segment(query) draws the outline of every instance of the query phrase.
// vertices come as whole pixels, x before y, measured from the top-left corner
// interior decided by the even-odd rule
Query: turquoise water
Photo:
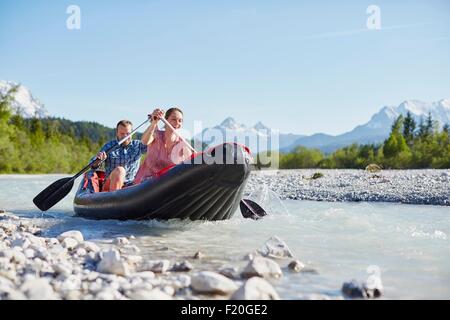
[[[379,270],[385,291],[384,299],[450,299],[450,207],[408,205],[387,203],[340,203],[301,201],[280,201],[272,194],[265,198],[260,194],[252,195],[268,212],[268,216],[259,221],[244,219],[238,210],[232,220],[220,222],[196,222],[175,220],[167,222],[149,221],[144,222],[94,221],[73,217],[72,202],[77,183],[70,194],[52,209],[44,214],[35,208],[32,202],[33,197],[52,182],[64,176],[56,175],[38,175],[34,176],[2,175],[0,179],[0,208],[28,217],[45,228],[45,236],[52,236],[71,229],[79,229],[87,239],[106,243],[114,237],[135,235],[136,239],[131,241],[141,249],[140,254],[150,259],[167,258],[174,262],[192,257],[197,250],[207,255],[203,260],[190,260],[196,270],[215,270],[224,266],[245,266],[244,255],[261,248],[269,238],[276,235],[286,243],[297,258],[317,273],[291,273],[285,267],[290,260],[277,260],[283,268],[283,278],[271,282],[283,299],[300,299],[312,294],[326,295],[332,298],[339,298],[342,283],[351,279],[366,280],[371,274],[371,270]]]

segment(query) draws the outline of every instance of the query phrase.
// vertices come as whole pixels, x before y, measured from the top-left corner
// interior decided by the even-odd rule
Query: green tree
[[[403,123],[403,135],[409,147],[413,144],[414,135],[416,128],[416,123],[410,112],[408,111]]]
[[[284,169],[307,168],[312,168],[317,167],[319,163],[324,157],[321,151],[317,149],[310,149],[300,146],[295,149],[293,153],[285,154],[280,155],[280,168]]]

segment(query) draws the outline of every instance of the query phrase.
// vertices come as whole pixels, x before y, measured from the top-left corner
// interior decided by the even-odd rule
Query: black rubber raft
[[[99,175],[92,171],[87,173],[80,184],[74,200],[74,209],[77,216],[94,219],[115,219],[122,220],[133,219],[137,220],[152,219],[166,220],[175,218],[197,220],[223,220],[231,218],[239,205],[250,171],[251,154],[245,146],[233,143],[225,143],[210,149],[206,152],[197,154],[185,162],[164,170],[155,178],[145,180],[140,184],[111,192],[98,192]]]

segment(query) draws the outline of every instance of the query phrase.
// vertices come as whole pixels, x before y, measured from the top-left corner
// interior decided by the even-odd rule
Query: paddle
[[[267,215],[266,211],[263,208],[253,201],[248,199],[242,199],[240,202],[240,209],[242,214],[244,218],[250,218],[254,220],[257,220],[262,218]]]
[[[66,196],[71,190],[73,186],[74,180],[77,178],[93,166],[98,166],[103,162],[98,159],[94,159],[79,172],[75,175],[73,177],[69,177],[58,180],[39,193],[33,200],[34,204],[42,211],[46,211],[52,207]],[[108,154],[116,149],[124,142],[132,136],[136,131],[150,120],[150,118],[144,122],[137,127],[128,135],[118,142],[118,144],[112,147],[105,151],[106,154]]]
[[[253,201],[248,199],[242,199],[240,202],[240,210],[244,218],[250,218],[256,220],[257,220],[267,215],[266,211],[263,208]],[[160,119],[165,123],[166,127],[167,125],[189,148],[195,153],[197,153],[197,151],[179,134],[167,120],[164,117]]]

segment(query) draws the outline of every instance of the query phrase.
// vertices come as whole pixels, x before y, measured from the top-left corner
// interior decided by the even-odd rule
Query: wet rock
[[[105,289],[99,292],[98,292],[95,298],[97,300],[115,300],[117,294],[115,290],[107,289]]]
[[[127,295],[130,299],[137,300],[170,300],[174,299],[171,296],[164,292],[159,289],[153,289],[149,291],[142,290],[138,290],[131,292]]]
[[[17,216],[9,212],[3,211],[5,210],[0,210],[0,221],[3,220],[19,220],[21,219]]]
[[[223,275],[227,277],[228,278],[235,280],[240,279],[240,275],[238,271],[238,268],[234,267],[225,267],[218,270],[218,273]]]
[[[278,278],[282,276],[282,272],[280,266],[275,262],[267,258],[261,257],[256,257],[251,261],[249,262],[240,275],[245,278],[250,278],[256,276],[262,277],[264,278],[269,277]]]
[[[104,273],[120,275],[124,275],[125,276],[129,274],[129,270],[128,266],[125,262],[121,260],[119,252],[114,249],[109,250],[101,252],[100,257],[101,259],[97,266],[97,272]]]
[[[163,292],[169,296],[171,296],[171,297],[175,295],[175,289],[171,286],[167,285],[162,288],[162,292]]]
[[[194,274],[191,278],[191,287],[196,291],[201,293],[218,294],[228,294],[234,292],[238,287],[233,281],[220,274],[214,272],[208,271],[203,271]]]
[[[294,256],[290,249],[289,248],[286,243],[276,236],[274,236],[267,240],[265,244],[259,251],[260,252],[262,256],[266,257],[283,259],[284,258],[293,258]]]
[[[125,258],[130,265],[137,265],[143,262],[143,257],[142,256],[134,255],[128,255],[130,256],[126,256]]]
[[[141,291],[139,290],[147,291],[152,291],[150,290],[154,289],[154,285],[148,281],[138,281],[138,279],[134,279],[131,284],[132,290],[128,290],[128,292],[127,294],[133,291]]]
[[[78,244],[76,248],[78,249],[80,248],[84,249],[88,252],[93,252],[95,253],[100,251],[100,247],[96,244],[92,242],[88,241],[84,241],[84,242]]]
[[[118,237],[113,240],[113,244],[120,246],[128,245],[130,243],[128,239],[125,237]]]
[[[172,285],[174,288],[178,290],[179,289],[189,287],[191,284],[191,277],[188,275],[181,274],[183,275],[178,275],[174,277],[171,279]]]
[[[293,271],[294,272],[298,272],[302,271],[305,267],[305,265],[301,262],[298,260],[294,260],[290,262],[288,266],[289,270]]]
[[[35,246],[40,247],[46,246],[46,244],[47,244],[45,239],[31,234],[27,234],[27,237],[31,244],[31,246]]]
[[[19,247],[23,249],[25,249],[29,247],[31,243],[27,238],[17,238],[11,242],[11,247]]]
[[[333,297],[323,294],[316,294],[312,293],[314,294],[310,294],[300,295],[299,298],[301,300],[342,300],[342,297]]]
[[[151,271],[157,273],[162,273],[166,272],[169,268],[170,262],[167,260],[158,260],[152,261],[154,260],[149,260],[145,262],[139,267],[139,271]]]
[[[132,277],[138,277],[144,279],[154,279],[155,277],[155,276],[154,272],[150,271],[142,271],[144,272],[139,272],[133,273]]]
[[[255,255],[254,253],[250,253],[246,254],[244,257],[243,255],[243,260],[250,261],[254,259]]]
[[[0,275],[0,289],[11,288],[15,287],[14,286],[14,282],[9,279],[6,278]]]
[[[355,280],[351,280],[350,282],[345,282],[342,287],[342,291],[344,295],[348,298],[356,298],[365,299],[376,298],[380,297],[383,293],[383,288],[380,277],[369,278],[369,280],[362,283]]]
[[[70,230],[72,231],[67,231],[61,234],[57,237],[60,242],[62,242],[64,239],[69,238],[75,239],[78,242],[76,243],[80,243],[84,241],[84,238],[81,232],[77,230]]]
[[[384,290],[381,279],[378,275],[372,275],[365,281],[364,285],[364,289],[368,298],[377,298],[381,296],[383,294]]]
[[[17,275],[15,269],[5,270],[0,269],[0,277],[3,277],[12,281],[15,283],[17,282]]]
[[[281,300],[278,294],[270,283],[263,279],[259,277],[252,277],[245,282],[231,297],[232,300]]]
[[[81,287],[81,279],[78,277],[74,275],[69,275],[65,280],[61,282],[56,286],[58,291],[66,292],[74,290],[79,290]]]
[[[75,250],[75,255],[79,256],[80,257],[84,257],[87,253],[87,251],[83,248],[79,248]]]
[[[74,240],[76,239],[69,237],[65,237],[61,242],[62,247],[68,250],[73,250],[78,244],[77,240]]]
[[[52,265],[53,269],[58,277],[58,275],[61,275],[67,277],[71,275],[72,273],[72,268],[71,264],[66,262],[67,263],[62,262],[64,263],[56,263]]]
[[[92,281],[96,280],[99,276],[99,273],[94,271],[90,271],[92,272],[88,272],[85,276],[85,279],[88,281]]]
[[[17,225],[16,225],[12,223],[4,222],[0,222],[0,228],[2,228],[3,229],[5,233],[10,234],[13,232],[17,230]]]
[[[15,263],[20,265],[21,264],[25,263],[27,259],[26,258],[25,256],[19,248],[16,247],[11,250],[12,254],[11,258],[11,262],[15,262]]]
[[[90,283],[88,287],[88,291],[93,294],[97,294],[98,292],[102,291],[103,287],[103,283],[102,283],[101,279],[97,279],[97,280]]]
[[[30,279],[25,281],[22,285],[20,289],[30,300],[53,300],[58,299],[58,297],[49,283],[45,278],[37,278],[35,279]]]
[[[304,267],[306,268],[304,268],[299,272],[304,273],[310,274],[317,275],[320,273],[315,269],[311,268],[310,268]]]
[[[125,245],[124,248],[127,249],[131,250],[136,253],[138,253],[142,251],[135,245]]]
[[[0,288],[0,298],[6,300],[26,300],[27,298],[23,293],[18,290],[13,289],[9,289],[3,290]],[[4,293],[4,297],[2,297],[2,290]]]
[[[49,261],[53,258],[51,257],[58,258],[65,258],[66,254],[66,251],[62,246],[58,245],[58,247],[53,247],[52,249],[48,250],[44,247],[32,247],[35,251],[35,257],[39,258],[45,261]]]
[[[58,239],[56,238],[49,238],[45,239],[45,242],[47,246],[52,247],[56,245],[59,245],[60,244]]]
[[[24,254],[27,259],[31,259],[35,257],[36,255],[36,254],[35,250],[34,250],[30,248],[24,250]]]
[[[173,265],[171,271],[178,272],[184,272],[192,270],[193,268],[192,264],[187,261],[182,261],[184,262],[178,262]]]
[[[351,280],[350,282],[345,282],[342,287],[342,291],[345,296],[351,298],[365,298],[366,296],[364,289],[362,284],[355,280]]]
[[[82,292],[81,294],[80,290],[71,290],[64,294],[64,299],[67,300],[81,300],[82,296]]]
[[[205,257],[205,254],[200,251],[198,251],[194,254],[193,258],[196,259],[201,259]]]

